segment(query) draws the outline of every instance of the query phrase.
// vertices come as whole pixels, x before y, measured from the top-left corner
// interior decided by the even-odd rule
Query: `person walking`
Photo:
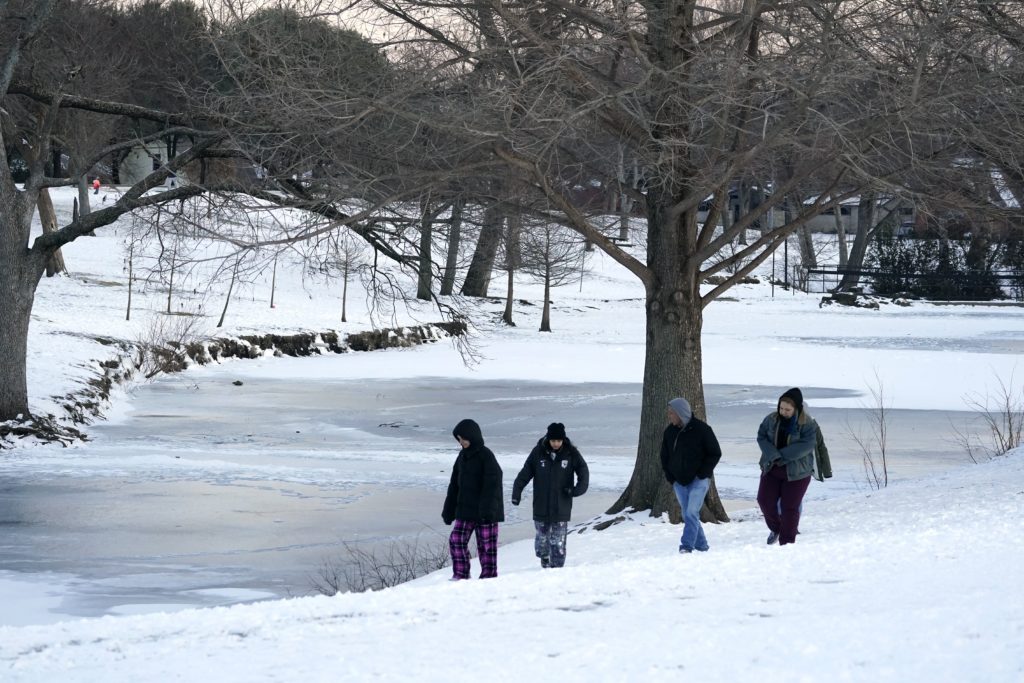
[[[804,413],[809,420],[813,422],[816,430],[816,442],[814,452],[814,470],[813,475],[820,483],[833,476],[828,448],[824,439],[820,424],[817,420],[810,415],[807,405],[799,388],[793,388],[789,390],[797,401],[802,404]],[[768,544],[772,544],[778,540],[778,535],[769,535]],[[777,511],[781,517],[782,502],[780,497],[777,502]],[[802,501],[798,511],[801,517],[803,512]],[[796,535],[800,533],[797,527]]]
[[[583,457],[566,435],[564,423],[552,423],[547,428],[546,433],[533,448],[513,484],[511,503],[518,506],[524,489],[532,479],[533,483],[533,517],[535,529],[535,553],[540,560],[542,568],[559,568],[565,565],[567,531],[574,497],[582,496],[587,491],[589,483],[589,470]]]
[[[757,440],[761,453],[759,464],[762,472],[759,484],[757,499],[769,531],[767,543],[784,545],[795,542],[800,518],[800,508],[814,471],[817,436],[817,425],[804,409],[802,393],[797,387],[786,391],[778,400],[776,410],[766,416],[758,429]]]
[[[701,420],[693,416],[690,405],[684,398],[675,398],[668,402],[667,416],[669,423],[664,430],[661,448],[661,463],[666,479],[672,486],[680,506],[684,524],[679,546],[679,553],[690,553],[694,550],[703,552],[710,548],[700,520],[700,514],[713,472],[722,455],[719,443],[711,427]]]
[[[454,464],[442,512],[442,519],[447,526],[454,524],[449,540],[453,571],[452,580],[470,579],[470,556],[468,548],[470,536],[475,533],[481,569],[480,579],[497,577],[497,558],[499,523],[504,521],[504,508],[502,496],[502,471],[493,453],[485,445],[480,426],[472,419],[464,419],[457,424],[452,433],[462,447]]]

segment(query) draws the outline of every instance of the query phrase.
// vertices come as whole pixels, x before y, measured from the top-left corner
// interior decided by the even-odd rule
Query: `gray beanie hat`
[[[669,401],[668,405],[680,418],[683,426],[687,425],[692,416],[692,410],[689,403],[684,398],[678,397]]]

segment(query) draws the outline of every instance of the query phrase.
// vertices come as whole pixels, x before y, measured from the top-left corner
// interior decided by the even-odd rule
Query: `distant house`
[[[882,218],[890,211],[896,212],[893,218],[894,236],[901,237],[911,236],[914,232],[915,223],[917,218],[915,207],[895,197],[887,197],[878,199],[875,221]],[[855,231],[858,225],[860,205],[860,197],[852,197],[841,202],[838,208],[844,229],[849,232]],[[836,233],[835,208],[830,208],[821,214],[812,218],[808,222],[812,232],[831,233]],[[805,205],[813,203],[818,197],[811,197],[805,201]]]
[[[133,185],[152,173],[166,163],[169,157],[167,145],[165,141],[160,140],[133,147],[119,165],[119,183],[125,185]],[[164,184],[168,186],[181,181],[177,174],[166,180]],[[182,151],[181,145],[183,141],[178,141],[178,152]]]

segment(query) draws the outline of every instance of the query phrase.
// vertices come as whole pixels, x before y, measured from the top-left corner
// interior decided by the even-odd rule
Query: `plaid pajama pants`
[[[450,550],[453,566],[453,577],[457,579],[470,579],[470,555],[468,547],[470,537],[475,531],[481,568],[480,579],[497,577],[498,523],[484,524],[471,521],[455,519],[449,540]]]

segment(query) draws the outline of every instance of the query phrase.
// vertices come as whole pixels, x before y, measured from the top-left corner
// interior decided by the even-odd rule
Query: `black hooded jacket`
[[[589,484],[589,470],[582,456],[567,437],[559,451],[551,451],[546,437],[540,440],[531,452],[513,484],[512,501],[518,502],[525,487],[532,478],[534,482],[533,519],[542,522],[570,521],[573,497],[584,495]]]
[[[502,471],[493,453],[485,446],[480,427],[475,421],[468,419],[460,421],[453,431],[453,436],[460,436],[471,444],[462,449],[456,459],[443,508],[442,517],[445,524],[450,524],[456,519],[486,524],[505,521],[502,493]]]

